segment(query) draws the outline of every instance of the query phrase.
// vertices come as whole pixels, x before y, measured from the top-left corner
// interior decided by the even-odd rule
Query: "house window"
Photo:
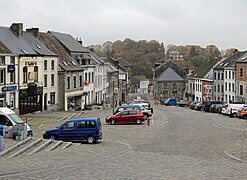
[[[5,69],[1,69],[0,72],[0,76],[1,74],[0,79],[0,84],[4,84],[5,82]]]
[[[221,80],[224,80],[224,73],[221,73]]]
[[[5,56],[0,56],[0,64],[3,64],[4,66],[5,62]]]
[[[167,87],[167,82],[164,82],[163,84],[163,88],[166,89]]]
[[[221,85],[221,92],[224,92],[224,85]]]
[[[163,95],[166,99],[168,96],[168,91],[163,91]]]
[[[220,80],[220,72],[218,72],[218,80]]]
[[[50,95],[50,104],[55,104],[55,92],[51,92]]]
[[[27,66],[23,67],[23,83],[27,83],[28,76],[27,71],[27,67],[25,67]]]
[[[239,88],[239,95],[243,95],[243,85],[240,85]]]
[[[34,69],[34,81],[37,82],[38,82],[38,66],[35,66]]]
[[[233,70],[232,73],[232,79],[235,79],[235,75]]]
[[[87,73],[85,73],[85,81],[87,81]]]
[[[218,92],[220,92],[220,85],[218,85]]]
[[[67,77],[67,89],[70,89],[70,77]]]
[[[74,88],[76,88],[76,76],[74,76],[73,79]]]
[[[51,63],[51,70],[54,70],[54,60],[52,60]]]
[[[79,79],[79,87],[82,87],[82,83],[83,85],[82,80],[82,76],[80,76]]]
[[[47,75],[45,73],[44,78],[44,87],[47,87]]]
[[[225,71],[225,79],[227,79],[227,71]]]
[[[216,80],[216,72],[214,72],[214,80]]]
[[[91,82],[91,73],[88,74],[88,80],[90,84]]]
[[[54,86],[54,80],[55,82],[54,77],[56,75],[52,74],[51,74],[51,86]]]
[[[172,93],[173,97],[177,97],[177,91],[172,91]]]
[[[229,83],[229,91],[231,91],[231,83]]]
[[[47,60],[44,60],[44,70],[47,70]]]
[[[235,86],[233,82],[232,87],[232,92],[236,91],[235,90]]]
[[[231,79],[231,71],[229,71],[229,79]]]
[[[240,68],[239,74],[240,78],[243,78],[244,75],[243,68]]]
[[[15,72],[10,72],[10,83],[15,83]]]
[[[14,108],[15,106],[15,93],[10,93],[10,104],[9,104],[11,108]]]
[[[15,57],[11,56],[11,61],[10,62],[11,64],[15,64]]]
[[[92,79],[91,83],[94,83],[94,73],[92,71]]]
[[[173,83],[173,88],[176,89],[177,87],[177,83]]]
[[[227,83],[225,83],[225,91],[227,91]]]

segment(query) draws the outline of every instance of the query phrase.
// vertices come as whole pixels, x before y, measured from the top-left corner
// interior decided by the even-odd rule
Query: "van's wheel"
[[[115,125],[116,124],[116,120],[114,119],[113,119],[110,121],[111,125]]]
[[[141,124],[141,120],[140,119],[136,119],[136,123],[139,124]]]
[[[51,134],[50,139],[55,140],[56,140],[56,136],[52,135]]]
[[[94,144],[96,141],[94,137],[92,136],[88,136],[87,138],[87,142],[90,144]]]

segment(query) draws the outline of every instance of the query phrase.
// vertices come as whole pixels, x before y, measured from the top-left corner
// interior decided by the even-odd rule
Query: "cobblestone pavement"
[[[41,137],[44,130],[56,126],[65,119],[71,116],[100,116],[103,124],[104,139],[96,145],[82,144],[63,150],[56,149],[56,150],[49,152],[42,151],[30,156],[24,154],[11,159],[4,157],[0,158],[0,179],[247,179],[247,164],[244,160],[247,147],[246,137],[247,133],[245,121],[235,118],[231,118],[218,114],[214,114],[190,110],[189,108],[171,107],[153,105],[154,111],[151,126],[144,125],[109,125],[105,124],[105,117],[113,112],[110,108],[103,110],[89,111],[80,115],[78,111],[66,112],[50,112],[31,114],[22,117],[32,117],[29,122],[34,132],[35,137]]]

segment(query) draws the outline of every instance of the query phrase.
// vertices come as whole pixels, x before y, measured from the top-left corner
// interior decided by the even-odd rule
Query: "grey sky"
[[[101,44],[106,41],[123,40],[128,37],[134,40],[150,40],[154,39],[164,43],[164,45],[172,44],[179,45],[186,45],[191,44],[203,46],[213,44],[219,47],[219,49],[237,48],[240,50],[247,50],[246,36],[247,23],[246,16],[247,0],[0,0],[0,13],[1,21],[0,26],[5,26],[9,27],[13,22],[24,22],[24,28],[39,27],[41,31],[46,32],[49,30],[72,34],[74,38],[81,37],[85,46],[93,44]]]

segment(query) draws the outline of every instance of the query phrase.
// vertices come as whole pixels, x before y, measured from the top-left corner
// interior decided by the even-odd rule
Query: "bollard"
[[[150,126],[150,118],[147,118],[147,126]]]
[[[3,140],[3,138],[4,137],[0,136],[0,150],[3,150],[5,146],[5,144]]]

